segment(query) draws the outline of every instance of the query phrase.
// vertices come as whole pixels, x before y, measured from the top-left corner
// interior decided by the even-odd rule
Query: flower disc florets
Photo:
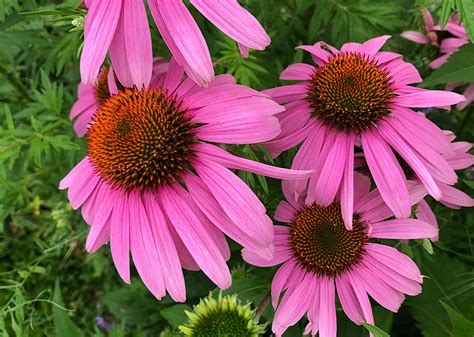
[[[365,223],[360,221],[358,214],[354,214],[353,226],[353,230],[347,230],[342,217],[340,205],[336,202],[326,207],[324,207],[314,204],[296,213],[291,223],[290,242],[294,255],[305,269],[320,274],[333,276],[348,269],[359,261],[364,251],[364,246],[368,239],[367,235],[365,231],[366,227]]]
[[[193,154],[191,147],[194,141],[194,126],[184,110],[180,109],[179,104],[160,89],[154,88],[137,90],[137,88],[127,89],[112,96],[101,105],[95,115],[88,132],[88,151],[92,164],[101,176],[113,185],[128,190],[132,189],[147,190],[153,189],[162,184],[172,182],[178,179],[184,171],[188,169]]]
[[[379,68],[375,61],[368,60],[362,55],[350,53],[345,53],[334,56],[325,64],[317,67],[310,80],[308,92],[308,99],[313,110],[312,114],[326,124],[340,130],[360,132],[377,123],[391,112],[388,107],[390,99],[396,95],[390,88],[391,82],[388,72]]]

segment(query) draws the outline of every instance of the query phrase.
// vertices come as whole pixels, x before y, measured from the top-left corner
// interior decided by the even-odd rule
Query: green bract
[[[199,304],[195,306],[193,312],[186,311],[189,321],[178,328],[187,336],[202,337],[256,337],[262,334],[265,330],[265,325],[258,324],[259,320],[254,311],[250,309],[250,304],[242,305],[237,295],[227,296],[223,296],[220,292],[217,299],[214,299],[211,292],[209,296],[201,300]]]

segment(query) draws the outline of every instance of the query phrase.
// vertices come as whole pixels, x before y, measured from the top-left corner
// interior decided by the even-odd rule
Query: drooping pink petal
[[[149,0],[150,9],[160,32],[167,45],[178,62],[182,65],[189,77],[201,85],[206,86],[214,79],[214,72],[209,51],[203,36],[196,23],[184,4],[181,0]]]
[[[331,337],[336,336],[337,332],[336,312],[335,295],[335,290],[334,279],[326,276],[319,277],[319,304],[320,302],[319,311],[319,331],[320,337]]]
[[[129,256],[130,240],[130,222],[128,208],[128,196],[122,196],[116,198],[111,220],[110,243],[112,258],[118,273],[125,283],[130,283],[130,260]]]
[[[143,195],[144,205],[150,220],[152,236],[161,262],[161,267],[163,270],[166,289],[175,302],[184,302],[186,299],[186,292],[183,273],[177,250],[175,246],[168,226],[166,217],[160,207],[157,199],[152,193]]]
[[[68,188],[78,180],[78,177],[83,177],[85,176],[89,178],[94,172],[94,171],[91,165],[90,160],[88,156],[86,156],[60,181],[59,185],[59,189],[63,190]]]
[[[406,39],[407,39],[416,43],[422,44],[426,44],[430,43],[430,42],[429,38],[425,35],[419,32],[413,31],[405,31],[401,33],[401,36]]]
[[[336,133],[335,140],[332,144],[331,149],[323,164],[319,178],[316,184],[314,186],[310,181],[309,189],[313,190],[315,199],[314,200],[318,205],[327,206],[332,203],[340,186],[346,165],[348,149],[349,144],[354,142],[354,138],[343,133]]]
[[[86,201],[89,196],[94,190],[101,179],[98,174],[89,169],[83,171],[83,175],[80,180],[75,181],[68,189],[68,198],[70,202],[73,209],[77,209]]]
[[[420,283],[411,279],[407,278],[400,274],[387,267],[369,254],[368,253],[360,263],[364,265],[369,271],[380,276],[388,285],[396,290],[408,295],[415,296],[421,293],[422,289]]]
[[[206,107],[215,103],[222,103],[244,98],[249,98],[253,96],[258,97],[263,97],[268,98],[267,95],[245,86],[232,83],[217,85],[207,88],[204,89],[191,94],[189,93],[182,98],[184,106],[195,109]],[[234,101],[237,104],[241,101]],[[277,109],[281,111],[281,108]]]
[[[80,115],[93,106],[97,104],[96,99],[94,95],[90,95],[86,96],[80,97],[79,98],[74,104],[71,109],[70,113],[69,118],[71,121],[75,118]],[[80,85],[85,85],[81,83]]]
[[[444,184],[440,184],[440,188],[443,194],[441,201],[444,202],[455,205],[465,207],[473,207],[474,205],[474,200],[465,193],[451,186]]]
[[[406,162],[425,186],[430,195],[432,195],[438,201],[441,197],[441,192],[439,188],[428,170],[424,165],[410,146],[410,145],[403,140],[389,123],[386,123],[378,129],[383,138],[395,149]]]
[[[392,114],[393,120],[396,120],[396,124],[391,125],[398,130],[400,129],[406,129],[407,132],[415,135],[419,135],[418,142],[421,142],[431,147],[440,153],[452,156],[454,153],[450,143],[444,135],[443,131],[425,117],[408,108],[400,107],[397,106],[392,109]],[[387,121],[392,121],[392,118]]]
[[[83,83],[95,83],[96,78],[100,68],[105,58],[108,49],[114,36],[121,12],[122,0],[105,0],[101,1],[94,1],[90,7],[86,17],[84,45],[80,60],[81,78]]]
[[[308,168],[314,169],[314,174],[310,179],[307,190],[306,201],[305,199],[306,204],[312,203],[316,198],[315,187],[319,180],[322,169],[325,164],[336,138],[336,132],[322,125],[317,125],[314,133],[307,138],[296,155],[291,168],[299,169],[299,165],[307,165]],[[291,188],[300,193],[307,187],[303,182],[293,182]]]
[[[268,267],[277,265],[282,263],[288,260],[292,255],[292,251],[288,245],[275,245],[273,256],[270,260],[261,257],[261,255],[257,252],[248,250],[245,247],[242,251],[242,257],[244,261],[253,265],[261,267]]]
[[[429,68],[436,69],[438,68],[442,65],[447,62],[448,58],[452,55],[450,54],[445,54],[441,56],[432,61],[428,66]]]
[[[464,109],[466,107],[471,104],[474,99],[474,83],[470,83],[472,84],[469,84],[463,93],[463,95],[466,99],[465,101],[457,104],[457,109],[460,110]]]
[[[200,159],[199,162],[195,162],[193,166],[214,197],[217,199],[229,218],[238,226],[249,235],[254,236],[259,236],[262,243],[271,244],[273,236],[272,222],[268,217],[264,206],[249,187],[233,173],[224,167],[216,163],[209,161]]]
[[[403,294],[386,284],[384,280],[378,275],[371,272],[363,265],[359,264],[356,268],[351,269],[351,273],[360,280],[368,294],[376,301],[381,305],[389,310],[393,312],[397,312],[402,302],[404,301],[405,297]]]
[[[340,200],[342,217],[343,217],[345,225],[348,230],[352,229],[353,218],[354,202],[354,151],[355,135],[351,133],[348,137],[347,143],[345,164],[343,177],[342,180]]]
[[[417,218],[425,222],[430,224],[437,229],[439,228],[435,215],[428,204],[425,200],[422,200],[418,203],[415,214]],[[439,239],[439,235],[437,235],[431,238],[433,241],[437,241]]]
[[[396,217],[401,218],[409,217],[411,211],[409,203],[409,196],[405,177],[402,170],[389,146],[372,131],[366,131],[361,135],[364,154],[371,173],[376,183],[382,197],[390,208],[392,209]]]
[[[151,39],[150,30],[148,23],[146,11],[143,1],[139,0],[128,0],[123,2],[123,14],[124,46],[127,57],[128,66],[131,76],[132,83],[138,87],[147,87],[150,82],[152,74],[153,62]]]
[[[364,321],[362,308],[361,307],[351,283],[347,275],[343,275],[335,277],[336,283],[337,293],[343,309],[345,313],[351,320],[357,324]]]
[[[214,241],[203,225],[198,216],[195,215],[188,206],[189,198],[185,198],[186,191],[176,182],[172,188],[166,187],[159,195],[163,204],[166,213],[171,221],[174,229],[178,234],[196,262],[203,271],[216,285],[222,289],[228,288],[231,284],[231,276],[225,260]]]
[[[304,274],[303,270],[297,267],[297,264],[295,260],[290,259],[281,266],[275,274],[272,283],[271,290],[272,304],[274,308],[276,308],[282,291],[283,291],[293,284],[299,284],[303,278]]]
[[[263,242],[259,236],[252,236],[235,224],[230,219],[200,178],[192,174],[189,174],[184,177],[184,181],[193,199],[201,210],[213,223],[218,228],[232,239],[250,250],[257,253],[263,258],[270,260],[273,255],[273,246],[265,242]]]
[[[414,261],[406,255],[401,253],[396,249],[392,247],[385,245],[374,243],[369,243],[365,245],[365,250],[369,253],[375,258],[386,266],[406,277],[416,281],[420,283],[422,282],[422,277],[418,268]]]
[[[386,239],[413,239],[428,238],[436,236],[438,233],[438,229],[423,221],[416,219],[397,219],[395,220],[390,220],[374,223],[371,224],[371,231],[370,236],[375,238]]]
[[[89,253],[93,253],[97,251],[100,247],[107,243],[110,239],[110,222],[109,220],[104,223],[91,224],[91,229],[88,235],[86,242],[86,249]]]
[[[128,211],[130,218],[130,247],[133,260],[136,268],[141,278],[146,286],[158,300],[166,295],[165,278],[161,264],[161,260],[159,255],[153,238],[150,221],[144,207],[142,199],[139,193],[135,192],[129,193],[128,207]]]
[[[190,0],[191,4],[195,7],[210,21],[227,35],[240,44],[252,49],[262,50],[270,44],[270,38],[255,17],[235,1],[231,0],[224,0],[216,2],[212,2],[204,0]]]
[[[374,319],[373,315],[372,308],[368,295],[364,287],[362,282],[349,270],[346,275],[343,275],[347,278],[359,304],[363,321],[367,322],[370,324],[374,324]],[[356,322],[354,323],[358,324],[361,322]]]
[[[221,148],[210,144],[201,143],[194,146],[194,149],[199,153],[201,158],[205,158],[218,163],[228,168],[233,169],[243,170],[270,177],[277,179],[295,180],[306,179],[312,174],[312,171],[306,171],[292,170],[268,165],[254,161],[239,157],[233,155]]]
[[[310,291],[315,280],[312,274],[307,273],[299,284],[295,284],[287,290],[280,303],[276,311],[272,326],[272,330],[277,336],[281,336],[287,328],[297,323],[308,309],[313,296]]]

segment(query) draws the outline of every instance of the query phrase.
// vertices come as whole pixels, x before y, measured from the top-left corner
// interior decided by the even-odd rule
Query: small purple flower
[[[97,326],[98,326],[102,329],[107,330],[111,328],[112,326],[112,324],[107,322],[103,317],[99,316],[96,317],[96,322]]]

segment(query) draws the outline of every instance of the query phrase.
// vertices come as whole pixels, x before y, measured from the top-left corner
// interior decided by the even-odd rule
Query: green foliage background
[[[85,154],[85,140],[76,138],[67,117],[75,98],[79,75],[78,52],[82,42],[82,31],[70,24],[78,1],[16,0],[0,0],[0,335],[5,336],[174,336],[185,318],[184,312],[215,288],[202,273],[186,273],[188,304],[175,304],[168,298],[158,303],[145,288],[135,273],[130,286],[123,284],[115,271],[107,246],[92,255],[85,253],[84,244],[88,229],[79,212],[72,212],[65,192],[57,190],[58,182]],[[470,0],[429,1],[387,0],[248,0],[240,2],[255,14],[272,37],[272,45],[264,52],[252,52],[249,59],[240,58],[237,47],[197,13],[193,13],[203,31],[216,62],[218,72],[234,74],[239,82],[260,89],[279,85],[278,74],[290,63],[311,60],[294,46],[323,40],[338,47],[349,40],[361,41],[382,34],[394,35],[385,48],[401,53],[430,80],[424,84],[430,88],[441,88],[448,81],[443,75],[457,71],[456,81],[474,82],[473,45],[463,48],[455,60],[434,73],[426,65],[438,54],[434,48],[415,44],[399,37],[403,30],[422,30],[421,7],[425,5],[445,20],[454,8],[462,12],[472,38],[473,20],[465,14],[474,12]],[[433,204],[440,226],[440,241],[431,246],[426,240],[403,244],[389,241],[414,258],[426,276],[421,296],[407,299],[397,316],[375,305],[376,325],[392,336],[472,337],[474,332],[474,293],[473,252],[474,214],[468,209],[457,211]],[[248,300],[257,305],[267,294],[275,268],[259,269],[243,264],[237,244],[231,243],[232,257],[230,263],[234,278],[233,286],[225,293],[237,293],[244,302]],[[461,111],[453,110],[449,113],[433,110],[428,114],[441,128],[453,130],[461,140],[474,141],[473,106]],[[240,173],[263,201],[271,214],[282,197],[278,181]],[[338,336],[368,336],[367,330],[352,324],[338,308]],[[458,187],[472,195],[474,184],[472,171],[461,172]],[[155,55],[169,55],[151,19]],[[253,159],[263,157],[247,147],[232,148],[235,152]],[[277,159],[276,164],[289,168],[295,149]],[[301,336],[305,321],[287,331],[286,336]],[[106,331],[97,326],[95,319],[100,316],[113,325]],[[271,321],[272,311],[269,306],[263,313],[262,321]],[[54,15],[19,15],[31,11]]]

